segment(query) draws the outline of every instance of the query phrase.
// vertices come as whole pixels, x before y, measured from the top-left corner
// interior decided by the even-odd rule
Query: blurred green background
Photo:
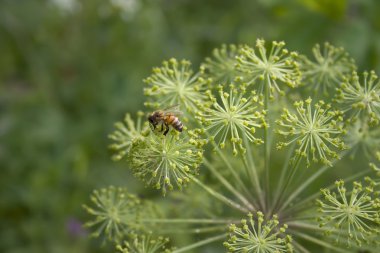
[[[239,0],[12,0],[0,0],[0,162],[1,166],[0,187],[0,252],[109,252],[96,241],[87,239],[86,232],[80,226],[86,215],[80,206],[86,202],[92,189],[110,184],[127,186],[133,192],[147,191],[124,169],[125,165],[112,162],[107,147],[109,143],[106,135],[112,130],[114,122],[121,120],[126,112],[134,112],[143,108],[143,78],[149,75],[152,67],[160,65],[162,60],[172,57],[190,59],[196,67],[216,47],[223,43],[242,43],[253,44],[257,38],[286,41],[289,48],[307,54],[314,44],[328,41],[335,45],[344,46],[357,62],[360,70],[373,69],[379,73],[380,47],[380,0],[259,0],[255,1]]]

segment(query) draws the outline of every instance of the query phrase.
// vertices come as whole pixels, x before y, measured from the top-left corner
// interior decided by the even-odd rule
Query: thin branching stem
[[[202,183],[202,182],[193,176],[190,176],[190,180],[191,179],[197,184],[209,193],[209,194],[225,204],[244,213],[248,213],[250,211],[247,208],[239,204],[223,195],[215,191],[211,188]]]
[[[283,205],[282,203],[283,199],[286,195],[286,193],[288,189],[291,184],[299,166],[301,159],[300,157],[297,157],[295,161],[293,161],[291,168],[289,172],[288,176],[285,181],[285,185],[282,188],[280,192],[280,195],[277,202],[273,204],[275,205],[275,207],[274,209],[277,214]]]
[[[320,196],[321,192],[317,192],[305,198],[302,201],[298,202],[294,205],[286,209],[285,208],[284,217],[285,217],[291,214],[298,213],[311,207],[307,204],[313,201]],[[348,182],[355,180],[355,179],[363,177],[365,175],[370,173],[371,171],[369,168],[368,170],[359,172],[352,176],[343,179],[343,181]],[[328,186],[324,188],[329,189],[331,189],[330,190],[336,187],[335,183],[333,183]]]
[[[278,185],[276,188],[276,189],[273,202],[272,201],[270,213],[273,213],[275,207],[278,202],[280,195],[282,187],[283,189],[284,180],[285,182],[285,177],[290,166],[289,166],[293,152],[295,148],[295,144],[294,142],[291,146],[291,147],[287,153],[287,155],[281,171],[280,179],[278,181]]]
[[[260,209],[262,209],[264,204],[262,189],[260,183],[258,175],[257,167],[256,166],[253,159],[253,155],[250,144],[247,139],[248,138],[244,137],[243,140],[245,144],[247,151],[245,155],[242,155],[242,157],[244,165],[247,175],[251,180],[251,184],[254,188],[259,199],[260,205]],[[253,203],[257,203],[256,202],[253,198]]]
[[[239,187],[249,196],[251,195],[251,193],[243,182],[239,175],[236,171],[236,169],[234,169],[229,161],[219,147],[214,142],[213,144],[215,149],[220,158],[221,158],[226,166],[229,170],[229,171],[235,179]]]
[[[154,219],[143,219],[139,220],[140,222],[147,223],[180,223],[187,224],[191,223],[208,224],[229,224],[236,221],[233,219],[185,219],[187,218],[180,219],[168,218],[170,219],[161,218],[158,218]]]
[[[280,212],[285,209],[288,205],[292,201],[302,192],[313,182],[320,176],[330,168],[332,167],[328,165],[324,165],[324,166],[316,170],[314,174],[313,174],[299,186],[294,190],[294,191],[286,200],[278,210]],[[342,153],[342,157],[343,157],[348,154],[348,151],[346,151]],[[332,161],[333,166],[338,160],[336,159]]]
[[[226,230],[226,226],[225,225],[221,226],[220,225],[218,226],[211,226],[195,228],[189,228],[181,229],[177,228],[169,229],[161,229],[160,227],[160,233],[163,234],[180,234],[178,233],[185,234],[200,234],[213,232],[220,231],[224,231]]]
[[[267,125],[264,129],[264,148],[265,168],[264,166],[265,174],[265,181],[264,185],[265,193],[265,201],[264,212],[268,211],[270,195],[269,189],[270,191],[270,141],[268,128]],[[264,105],[264,109],[267,113],[269,110],[269,102],[268,104],[269,96],[269,83],[266,87],[265,92]]]
[[[193,249],[196,248],[206,245],[213,242],[221,240],[225,238],[226,238],[226,234],[220,234],[222,235],[213,236],[215,237],[210,237],[208,238],[197,242],[175,250],[171,253],[179,253],[188,251]]]
[[[259,182],[257,173],[255,173],[254,172],[253,177],[257,183],[255,183],[253,184],[253,188],[254,188],[258,197],[260,205],[260,209],[263,209],[265,204],[264,202],[263,193]],[[249,171],[256,172],[256,170],[251,168],[249,165],[245,156],[242,156],[243,163],[245,168],[247,172]]]
[[[329,243],[324,240],[321,240],[313,236],[307,235],[307,234],[292,230],[291,232],[296,236],[321,246],[325,248],[331,249],[337,252],[346,253],[347,253],[347,250],[339,248],[336,247]]]
[[[254,212],[257,208],[252,205],[247,199],[224,178],[215,168],[205,157],[204,159],[204,163],[206,166],[215,176],[220,182],[222,184],[233,194],[250,210]]]

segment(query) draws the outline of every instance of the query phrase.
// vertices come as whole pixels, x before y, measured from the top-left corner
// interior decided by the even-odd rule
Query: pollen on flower
[[[324,94],[333,91],[341,82],[344,76],[350,73],[356,69],[354,61],[342,47],[335,47],[326,42],[322,49],[319,44],[315,45],[312,50],[314,58],[314,61],[304,56],[300,57],[301,61],[302,81],[303,84],[317,92],[323,91]]]
[[[147,135],[148,126],[146,120],[142,117],[144,117],[144,112],[138,112],[137,115],[138,116],[136,122],[132,120],[131,116],[128,113],[125,115],[124,122],[119,122],[115,123],[116,130],[108,136],[108,137],[115,142],[108,147],[116,152],[115,153],[112,158],[115,160],[120,160],[128,153],[133,141],[143,137]]]
[[[352,122],[354,120],[360,119],[368,122],[373,125],[378,125],[380,120],[380,82],[375,72],[371,71],[370,73],[366,72],[363,73],[362,78],[359,78],[357,72],[353,72],[350,77],[345,77],[343,82],[339,88],[337,88],[336,102],[342,105],[343,111],[347,112],[348,120]]]
[[[380,232],[380,200],[373,191],[374,183],[370,178],[366,178],[368,185],[364,187],[360,182],[354,182],[352,190],[348,190],[345,188],[344,181],[340,180],[335,183],[336,187],[336,191],[331,191],[328,189],[323,189],[321,190],[323,197],[318,202],[321,215],[319,218],[320,226],[326,228],[326,235],[333,238],[338,243],[342,243],[350,246],[353,244],[360,246],[364,243],[369,244],[378,242],[376,238]],[[342,235],[340,231],[346,232]]]
[[[90,214],[94,216],[93,220],[86,223],[84,226],[94,228],[95,230],[92,234],[92,236],[97,237],[103,235],[110,240],[117,242],[124,237],[126,232],[133,230],[137,225],[141,203],[138,197],[132,194],[128,193],[127,189],[123,188],[110,186],[111,187],[94,190],[90,198],[92,206],[83,205],[84,209]]]
[[[202,146],[205,144],[203,140],[199,139],[197,134],[193,131],[188,131],[179,135],[173,132],[167,136],[156,135],[152,134],[148,137],[133,144],[130,150],[128,157],[132,170],[135,176],[141,179],[149,185],[157,189],[161,189],[165,196],[167,190],[172,190],[176,184],[180,189],[190,181],[190,176],[198,174],[198,169],[202,161],[203,155],[203,151]]]
[[[219,86],[219,95],[218,100],[209,93],[210,101],[213,101],[213,105],[199,113],[198,117],[204,126],[206,132],[221,148],[225,147],[226,142],[232,143],[234,155],[238,153],[238,147],[242,152],[245,149],[243,140],[245,139],[252,143],[261,144],[263,140],[255,136],[256,128],[266,127],[265,116],[265,111],[258,109],[262,106],[262,102],[258,95],[253,92],[247,95],[244,88],[239,89],[232,85],[231,84],[229,92],[225,92],[222,86]]]
[[[241,219],[241,226],[239,226],[234,224],[230,225],[229,232],[230,230],[228,241],[224,242],[224,246],[228,249],[229,252],[239,252],[254,253],[259,252],[278,253],[293,252],[293,248],[291,244],[292,238],[285,234],[287,225],[280,226],[277,216],[273,216],[272,219],[265,220],[263,213],[257,211],[256,217],[251,213],[248,214],[248,219]]]
[[[172,105],[178,105],[182,108],[186,109],[189,113],[197,110],[203,105],[204,101],[207,97],[204,93],[206,86],[209,81],[201,77],[199,72],[195,74],[191,68],[191,63],[186,60],[178,61],[173,58],[168,61],[164,61],[162,66],[153,69],[153,74],[143,81],[149,86],[144,89],[144,94],[150,99],[144,105],[157,109],[165,105],[169,106]]]
[[[259,38],[256,42],[256,50],[248,46],[241,47],[241,53],[237,58],[238,62],[236,66],[238,70],[245,74],[244,77],[245,82],[249,85],[259,85],[258,89],[259,93],[264,95],[268,94],[269,98],[273,99],[276,93],[283,95],[285,94],[284,89],[285,87],[289,87],[293,88],[299,86],[301,79],[301,74],[297,60],[298,56],[297,52],[290,52],[284,48],[285,44],[284,42],[279,42],[273,41],[268,51],[263,40]]]
[[[151,231],[150,233],[139,235],[133,233],[129,235],[130,239],[128,241],[124,241],[123,244],[117,245],[116,248],[118,252],[125,253],[168,253],[172,252],[167,246],[168,242],[169,244],[169,239],[161,236],[157,237],[153,237]]]
[[[305,158],[308,166],[310,165],[311,161],[316,162],[320,161],[323,163],[331,166],[331,159],[335,159],[339,158],[337,151],[345,149],[345,145],[341,139],[341,136],[345,131],[340,123],[343,121],[342,112],[336,110],[332,110],[330,105],[320,101],[312,105],[312,101],[310,98],[304,101],[299,101],[294,103],[296,112],[294,114],[285,108],[281,117],[281,119],[276,121],[280,128],[276,130],[277,133],[285,137],[288,141],[276,143],[279,150],[292,144],[296,144],[295,156],[293,157],[298,159]]]

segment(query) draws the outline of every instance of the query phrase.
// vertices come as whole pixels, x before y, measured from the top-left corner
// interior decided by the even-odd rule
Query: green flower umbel
[[[287,138],[287,142],[279,142],[276,147],[280,149],[296,142],[297,147],[295,151],[295,158],[305,158],[308,166],[312,160],[314,162],[320,161],[325,164],[331,165],[331,158],[339,158],[337,151],[345,148],[343,141],[341,140],[341,136],[344,132],[340,123],[343,120],[341,111],[330,110],[330,106],[321,101],[312,106],[312,101],[310,98],[304,101],[299,101],[294,103],[296,113],[291,113],[288,109],[284,109],[280,120],[276,122],[280,127],[277,131],[277,133]]]
[[[293,248],[291,244],[292,240],[290,236],[286,236],[285,233],[287,226],[285,225],[279,228],[279,222],[276,216],[265,222],[263,213],[257,211],[257,216],[255,219],[251,213],[248,214],[248,222],[245,218],[241,222],[241,227],[231,224],[230,229],[229,240],[224,243],[229,252],[261,253],[276,253],[293,252]]]
[[[327,235],[334,237],[337,242],[345,241],[348,246],[355,242],[359,246],[363,243],[376,243],[375,237],[379,235],[380,231],[380,199],[374,195],[373,182],[367,178],[370,184],[364,188],[361,183],[355,182],[351,191],[347,191],[342,180],[338,181],[335,183],[337,191],[332,192],[327,189],[321,189],[324,198],[318,201],[320,208],[319,210],[322,216],[320,218],[320,226],[327,228]],[[338,229],[344,232],[343,234],[339,233]]]
[[[232,44],[228,45],[223,44],[220,48],[215,48],[212,53],[212,57],[208,57],[205,59],[205,63],[202,64],[202,68],[206,77],[210,77],[214,83],[218,84],[222,84],[229,83],[233,82],[237,76],[237,75],[241,74],[236,70],[236,66],[237,62],[236,57],[238,55],[240,46]]]
[[[130,151],[128,156],[131,168],[135,176],[139,177],[149,185],[153,186],[158,189],[162,189],[164,196],[167,190],[172,190],[175,183],[180,188],[190,181],[190,175],[198,174],[198,168],[202,161],[203,153],[202,147],[204,144],[193,131],[187,131],[180,134],[173,132],[166,136],[152,134],[144,139],[134,143]]]
[[[112,149],[116,154],[111,157],[115,160],[120,160],[128,153],[133,141],[142,138],[148,134],[147,130],[149,130],[146,119],[144,119],[144,113],[138,112],[137,116],[138,116],[136,123],[132,120],[130,114],[126,114],[123,122],[119,122],[115,123],[116,130],[108,136],[114,143],[110,145],[110,149]]]
[[[193,112],[203,105],[204,101],[207,97],[204,93],[206,82],[203,78],[201,78],[199,73],[194,74],[189,61],[183,60],[179,62],[173,58],[168,61],[164,61],[162,67],[157,67],[153,69],[153,74],[143,81],[148,84],[149,87],[144,89],[144,93],[150,100],[144,104],[148,106],[157,109],[162,109],[165,107],[173,105],[180,105],[180,107],[185,109],[189,112]]]
[[[363,152],[367,158],[373,157],[375,155],[376,149],[380,147],[380,128],[377,126],[371,126],[367,124],[368,122],[358,121],[348,126],[347,134],[345,137],[345,142],[350,148],[351,156],[355,156],[357,151]]]
[[[342,105],[345,112],[349,113],[349,118],[354,120],[358,118],[365,121],[370,121],[368,122],[375,125],[379,124],[380,116],[380,82],[377,76],[374,71],[369,72],[371,73],[365,72],[363,73],[363,77],[361,80],[355,71],[350,78],[345,78],[343,83],[337,90],[338,93],[336,97],[336,101]]]
[[[304,56],[301,57],[301,69],[303,74],[302,81],[308,88],[312,89],[316,92],[320,92],[322,91],[326,94],[330,91],[334,91],[340,84],[344,75],[350,74],[356,67],[353,60],[343,48],[339,47],[335,47],[328,43],[325,43],[322,49],[318,43],[312,50],[315,61],[311,60]]]
[[[232,143],[234,155],[238,153],[237,147],[244,151],[243,139],[246,139],[251,142],[258,144],[263,142],[261,139],[255,136],[256,128],[266,127],[265,118],[265,111],[259,109],[262,103],[258,96],[254,93],[246,95],[246,92],[244,88],[238,89],[234,86],[230,85],[230,92],[224,92],[222,86],[219,86],[219,95],[218,99],[215,98],[209,93],[210,98],[213,102],[213,106],[209,108],[205,108],[203,112],[199,114],[199,118],[204,126],[206,131],[217,143],[223,149],[227,141]]]
[[[258,85],[259,89],[258,90],[260,94],[267,95],[272,99],[276,93],[284,95],[284,85],[293,88],[299,85],[301,80],[301,73],[299,69],[299,65],[296,59],[299,55],[295,52],[290,52],[284,48],[285,44],[284,42],[279,42],[273,41],[268,51],[263,40],[259,38],[256,42],[256,50],[248,46],[243,47],[241,50],[241,55],[237,57],[238,64],[237,65],[237,69],[245,74],[245,81],[250,85]]]
[[[141,203],[137,196],[129,193],[126,188],[118,188],[111,186],[109,187],[98,190],[94,190],[90,198],[93,205],[93,207],[85,205],[83,207],[88,213],[94,216],[94,220],[87,222],[84,226],[91,227],[95,227],[95,232],[91,235],[97,237],[103,234],[105,236],[109,239],[114,241],[118,241],[124,237],[126,233],[136,227]]]
[[[124,241],[124,245],[118,245],[117,248],[118,252],[123,253],[169,253],[172,251],[168,249],[167,250],[166,245],[169,241],[169,239],[168,238],[160,237],[154,238],[149,232],[146,236],[145,234],[141,235],[131,234],[130,237],[129,235],[130,239],[129,241]]]

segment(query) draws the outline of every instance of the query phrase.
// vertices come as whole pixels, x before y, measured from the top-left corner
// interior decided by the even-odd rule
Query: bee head
[[[149,124],[155,125],[157,121],[157,117],[156,113],[154,113],[148,116],[148,121],[151,123]]]
[[[148,120],[152,125],[154,121],[154,116],[153,115],[149,115],[148,118]]]

